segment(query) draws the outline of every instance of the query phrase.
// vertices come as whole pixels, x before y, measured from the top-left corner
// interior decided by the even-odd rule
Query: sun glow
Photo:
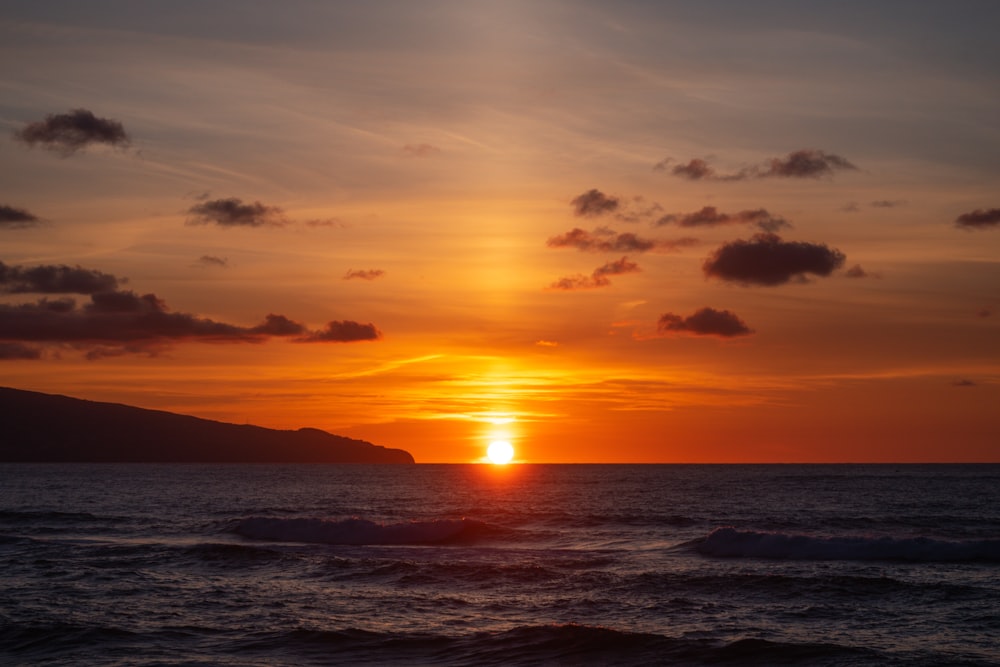
[[[514,454],[514,447],[507,441],[498,440],[490,443],[487,452],[487,456],[491,463],[500,465],[509,463],[512,459]]]

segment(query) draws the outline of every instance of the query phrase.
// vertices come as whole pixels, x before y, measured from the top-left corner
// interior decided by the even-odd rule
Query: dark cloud
[[[764,231],[775,232],[783,228],[791,227],[790,223],[781,217],[772,215],[765,209],[744,210],[733,214],[722,213],[714,206],[706,206],[698,211],[686,214],[672,214],[664,216],[657,221],[656,225],[663,225],[673,223],[683,227],[708,227],[735,224],[751,224]]]
[[[196,261],[200,266],[226,268],[228,267],[228,259],[216,256],[207,255],[203,255]]]
[[[1000,208],[992,209],[978,209],[961,215],[957,217],[954,224],[958,227],[969,230],[976,229],[984,229],[1000,227]]]
[[[715,170],[708,166],[707,162],[701,159],[695,159],[691,160],[685,164],[675,166],[671,171],[673,175],[693,180],[698,180],[707,179],[712,180],[717,178]]]
[[[283,315],[273,314],[268,314],[263,323],[249,330],[251,333],[277,337],[286,336],[299,336],[307,333],[307,328],[302,324],[294,321]]]
[[[637,196],[630,201],[622,205],[618,212],[615,213],[615,219],[624,222],[631,223],[635,223],[650,219],[655,217],[661,215],[664,209],[661,205],[655,202],[647,203],[643,197]]]
[[[960,379],[952,382],[952,385],[958,387],[973,387],[977,386],[977,383],[971,380],[967,379]]]
[[[564,234],[549,238],[547,242],[548,247],[559,248],[570,247],[589,252],[619,252],[640,253],[655,249],[674,250],[699,244],[696,238],[684,238],[673,240],[656,240],[643,238],[631,233],[619,233],[605,227],[600,227],[591,232],[579,228],[575,228]]]
[[[281,226],[287,223],[281,208],[274,206],[267,206],[258,201],[251,203],[243,203],[241,199],[233,197],[202,202],[191,207],[187,212],[192,216],[188,219],[187,224],[195,225],[200,224],[215,224],[222,227],[244,227]]]
[[[814,149],[804,149],[793,152],[782,158],[770,158],[763,169],[758,170],[755,175],[761,177],[815,178],[832,175],[837,170],[856,170],[857,167],[841,156]]]
[[[343,280],[349,280],[358,279],[371,281],[384,276],[385,271],[380,269],[371,269],[367,270],[350,270],[344,275]]]
[[[78,309],[70,299],[51,302],[44,299],[34,303],[16,305],[0,304],[0,341],[105,345],[149,344],[180,340],[194,340],[254,342],[262,339],[246,329],[194,316],[189,314],[168,312],[162,300],[152,294],[138,295],[130,291],[91,294],[91,302]]]
[[[76,293],[89,295],[89,300],[81,305],[69,297],[50,299],[46,297],[30,303],[0,304],[0,358],[40,358],[43,350],[35,346],[64,346],[84,350],[87,358],[94,359],[138,353],[154,355],[176,342],[193,341],[221,343],[259,343],[273,337],[295,337],[298,342],[374,340],[382,335],[370,324],[364,325],[349,321],[329,323],[325,329],[316,332],[282,315],[270,314],[257,326],[247,327],[216,321],[189,313],[171,312],[166,303],[154,294],[138,294],[132,291],[115,289],[120,279],[101,272],[66,266],[9,267],[0,263],[0,291],[10,293]]]
[[[7,360],[36,360],[41,358],[42,352],[40,348],[24,345],[20,343],[14,343],[0,342],[0,361]]]
[[[336,218],[328,218],[324,219],[311,219],[304,221],[304,224],[311,227],[330,227],[345,228],[349,226],[348,224]]]
[[[127,147],[131,141],[120,121],[96,117],[91,111],[81,108],[62,114],[49,114],[44,120],[30,123],[20,130],[14,132],[15,138],[33,147],[39,145],[46,149],[70,155],[93,144],[104,144],[115,147]]]
[[[617,260],[608,262],[594,270],[589,277],[581,274],[562,278],[550,285],[550,289],[564,290],[566,291],[597,288],[611,285],[610,276],[622,275],[641,271],[640,267],[625,256]]]
[[[992,313],[993,312],[988,309],[982,309],[977,312],[977,317],[984,318],[986,318],[991,317]]]
[[[424,143],[419,144],[408,144],[403,147],[403,152],[407,155],[420,158],[432,156],[441,152],[440,148]]]
[[[859,264],[855,264],[846,271],[844,275],[849,278],[881,278],[880,274],[867,271]]]
[[[904,200],[877,200],[870,202],[870,206],[877,208],[892,208],[905,205],[907,202]]]
[[[776,234],[759,233],[750,240],[739,240],[724,244],[714,251],[703,264],[703,271],[708,276],[749,285],[773,286],[786,283],[793,279],[805,280],[806,273],[825,277],[843,265],[847,257],[838,250],[829,248],[825,245],[805,242],[785,242]]]
[[[685,317],[671,313],[667,313],[661,316],[658,322],[658,331],[662,334],[668,335],[677,333],[701,336],[735,337],[748,335],[754,333],[744,321],[728,310],[716,310],[709,307],[705,307],[698,310],[689,316]]]
[[[38,217],[24,209],[5,205],[0,205],[0,229],[21,229],[35,226],[41,221]]]
[[[816,149],[800,149],[782,157],[769,158],[761,164],[728,174],[720,174],[704,160],[696,158],[686,163],[674,166],[670,171],[672,175],[691,180],[736,181],[754,178],[780,177],[787,178],[816,178],[833,175],[834,171],[847,170],[856,170],[857,167],[841,156]],[[654,166],[654,170],[663,171],[672,160],[668,158]]]
[[[311,333],[298,339],[297,342],[311,343],[316,342],[351,342],[379,340],[383,334],[371,323],[364,324],[353,321],[346,320],[344,321],[330,321],[325,329]]]
[[[118,285],[127,281],[99,271],[64,265],[43,265],[31,267],[9,266],[0,261],[0,292],[17,293],[48,293],[53,294],[64,293],[89,294],[117,289]]]
[[[609,196],[596,189],[591,189],[586,192],[576,197],[570,202],[574,209],[574,215],[584,217],[595,217],[614,212],[620,207],[620,200],[616,197]]]

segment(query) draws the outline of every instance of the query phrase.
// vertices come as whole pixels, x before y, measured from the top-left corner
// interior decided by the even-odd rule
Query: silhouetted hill
[[[0,387],[0,462],[206,462],[414,463],[409,452],[374,445],[365,441],[338,436],[313,428],[288,431],[220,422],[167,412]]]

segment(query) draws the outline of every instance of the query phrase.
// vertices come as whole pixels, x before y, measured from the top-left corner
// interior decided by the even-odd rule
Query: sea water
[[[0,468],[0,665],[742,665],[1000,665],[1000,465],[417,465],[413,466],[301,465],[2,464]]]

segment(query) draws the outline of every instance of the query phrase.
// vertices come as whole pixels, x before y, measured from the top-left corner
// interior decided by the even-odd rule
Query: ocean
[[[1000,665],[1000,465],[276,465],[0,464],[0,665],[799,665]]]

